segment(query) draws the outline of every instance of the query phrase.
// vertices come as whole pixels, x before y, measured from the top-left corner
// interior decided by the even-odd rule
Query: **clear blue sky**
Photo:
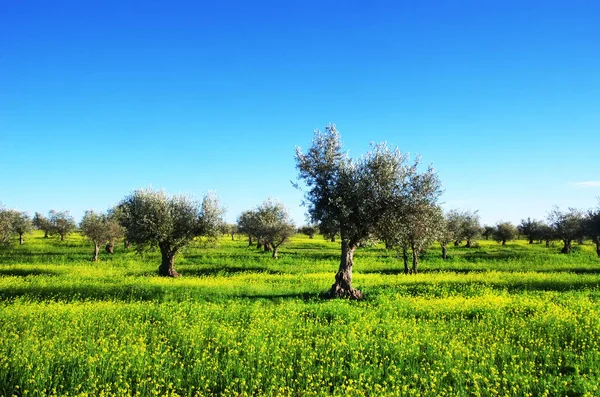
[[[370,141],[387,141],[437,167],[445,190],[442,200],[447,208],[479,209],[483,222],[518,221],[524,217],[544,218],[553,204],[586,208],[595,205],[600,185],[600,1],[285,1],[259,2],[214,1],[57,1],[0,0],[0,201],[8,207],[29,211],[68,210],[78,219],[86,209],[105,210],[136,188],[151,186],[173,193],[190,193],[200,198],[207,190],[215,190],[228,211],[228,220],[272,195],[285,202],[298,225],[304,222],[301,195],[289,182],[295,179],[294,146],[309,147],[313,129],[335,122],[352,156],[367,151]]]

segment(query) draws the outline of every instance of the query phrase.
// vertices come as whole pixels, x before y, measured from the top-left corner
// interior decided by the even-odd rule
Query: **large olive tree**
[[[334,124],[326,127],[325,132],[315,130],[311,147],[305,153],[297,146],[295,158],[300,180],[306,184],[305,201],[310,222],[317,223],[321,231],[331,233],[338,230],[341,240],[341,256],[339,268],[329,293],[331,297],[347,297],[358,300],[363,294],[352,286],[352,273],[354,253],[359,244],[374,234],[387,206],[392,198],[392,194],[402,173],[405,157],[397,150],[391,150],[384,144],[375,145],[370,152],[358,159],[349,158],[343,151],[340,136]]]
[[[173,277],[180,276],[173,266],[176,254],[196,237],[201,236],[216,237],[223,222],[222,217],[224,211],[220,206],[216,197],[210,194],[206,195],[201,204],[185,195],[168,196],[164,191],[158,191],[150,189],[143,189],[135,191],[120,202],[118,206],[119,221],[124,228],[127,241],[137,245],[138,249],[157,245],[161,252],[162,260],[158,270],[159,275]]]

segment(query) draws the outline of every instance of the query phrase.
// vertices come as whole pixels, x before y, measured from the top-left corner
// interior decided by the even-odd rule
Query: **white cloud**
[[[571,186],[576,187],[584,187],[582,188],[589,187],[600,187],[600,181],[585,181],[581,182],[574,182],[570,184]]]

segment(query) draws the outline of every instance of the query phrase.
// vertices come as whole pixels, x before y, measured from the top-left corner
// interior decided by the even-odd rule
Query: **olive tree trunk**
[[[563,253],[567,254],[571,252],[572,246],[572,241],[567,239],[563,240],[564,245],[562,249],[561,248],[561,253]]]
[[[112,242],[110,242],[106,244],[105,249],[106,252],[112,255],[113,253],[114,255],[114,243]]]
[[[529,240],[528,244],[533,244],[534,243],[533,238],[530,237]]]
[[[273,245],[272,252],[272,258],[277,259],[278,259],[278,248],[280,247]]]
[[[600,257],[600,241],[598,242],[596,242],[596,252],[598,257]]]
[[[23,234],[19,234],[19,244],[22,245],[23,245]]]
[[[405,246],[402,247],[402,252],[404,268],[404,273],[406,274],[410,274],[410,270],[408,262],[408,258],[407,247]]]
[[[248,236],[248,246],[252,246],[253,244],[252,237],[250,236]]]
[[[94,262],[98,260],[98,257],[100,248],[100,244],[96,243],[94,245],[94,254],[92,260]]]
[[[419,252],[413,245],[412,250],[412,274],[417,274],[418,272],[418,258]]]
[[[272,250],[271,246],[269,242],[265,242],[263,248],[264,246],[264,252],[271,252]]]
[[[44,231],[45,235],[44,233],[44,238],[49,238],[49,234],[48,230],[46,230]]]
[[[354,299],[361,299],[363,296],[360,290],[352,288],[352,277],[353,257],[357,244],[342,240],[342,248],[340,264],[338,271],[335,277],[335,282],[332,286],[329,293],[330,297],[340,297]]]
[[[447,249],[446,244],[442,244],[441,246],[442,252],[442,259],[445,260],[447,259]]]
[[[61,241],[64,241],[65,237],[65,235],[63,234],[59,235],[61,236]]]
[[[471,248],[472,244],[471,243],[471,239],[467,239],[467,241],[465,247],[467,248]]]
[[[161,251],[162,261],[160,266],[158,270],[159,275],[163,276],[172,277],[177,277],[180,275],[174,268],[174,261],[177,251],[170,249],[170,247],[163,245],[159,245]]]

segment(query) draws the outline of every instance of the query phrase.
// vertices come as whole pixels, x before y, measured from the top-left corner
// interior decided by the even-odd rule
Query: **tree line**
[[[92,260],[97,261],[101,246],[111,255],[116,241],[123,240],[127,248],[131,243],[139,252],[157,246],[162,258],[158,270],[159,275],[175,277],[179,275],[174,266],[176,255],[196,237],[214,238],[220,234],[245,234],[249,244],[270,252],[277,259],[279,249],[297,231],[313,237],[317,232],[333,241],[339,236],[341,249],[339,267],[329,293],[331,297],[362,298],[362,293],[351,285],[355,251],[359,246],[381,241],[387,249],[396,249],[403,258],[405,274],[418,273],[419,255],[437,241],[441,248],[442,258],[447,259],[447,244],[473,246],[478,237],[492,238],[503,244],[519,235],[527,236],[529,242],[562,240],[562,252],[569,253],[573,242],[589,238],[596,244],[596,251],[600,257],[600,206],[587,212],[574,209],[563,211],[556,207],[548,214],[547,223],[529,218],[517,226],[507,222],[500,222],[494,226],[481,226],[478,212],[454,210],[444,213],[439,202],[442,191],[437,172],[430,166],[423,169],[418,158],[414,159],[385,143],[373,144],[371,150],[359,158],[352,158],[344,151],[340,135],[335,125],[327,125],[324,132],[315,130],[311,146],[305,153],[297,146],[295,157],[299,180],[293,185],[303,191],[309,225],[296,229],[284,205],[277,200],[269,199],[257,207],[243,212],[238,216],[236,224],[226,224],[222,218],[224,211],[215,195],[209,193],[199,202],[185,195],[168,196],[165,192],[148,189],[135,190],[105,213],[86,211],[79,225],[79,230],[95,246]],[[18,236],[22,245],[24,236],[34,228],[44,231],[44,238],[58,234],[62,240],[78,226],[68,212],[50,211],[47,217],[36,212],[32,219],[28,214],[0,207],[0,245],[7,245],[12,236]]]

